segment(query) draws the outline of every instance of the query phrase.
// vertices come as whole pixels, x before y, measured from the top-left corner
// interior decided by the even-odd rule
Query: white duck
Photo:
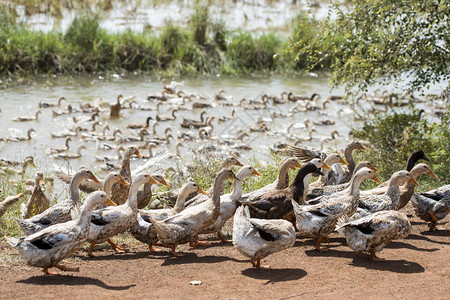
[[[121,247],[117,246],[110,238],[130,228],[136,222],[138,210],[137,205],[137,194],[140,186],[148,182],[155,184],[159,183],[151,177],[150,174],[145,173],[141,173],[134,178],[132,183],[127,201],[122,205],[111,207],[107,207],[99,210],[95,210],[92,214],[91,225],[88,236],[87,241],[91,243],[88,253],[89,256],[93,256],[92,252],[95,244],[101,243],[108,241],[114,250],[118,252],[124,251]]]
[[[174,207],[173,208],[163,209],[139,210],[137,220],[134,225],[130,229],[130,233],[138,240],[144,243],[148,244],[148,248],[152,251],[159,251],[153,247],[153,244],[157,243],[158,241],[156,230],[150,220],[149,216],[157,220],[163,220],[180,212],[184,209],[184,203],[188,196],[192,193],[198,192],[207,195],[195,182],[189,182],[182,186],[180,190]]]
[[[69,268],[58,263],[65,258],[73,254],[85,241],[89,231],[91,212],[99,204],[105,203],[109,200],[104,192],[98,191],[89,195],[81,209],[81,213],[77,219],[66,222],[53,225],[29,236],[18,239],[6,237],[7,241],[13,246],[17,248],[21,257],[28,265],[42,268],[45,275],[52,274],[47,269],[54,267],[64,271],[79,271],[79,268]]]
[[[316,250],[321,251],[327,251],[320,247],[321,241],[329,235],[335,228],[336,223],[341,216],[353,213],[356,209],[360,198],[359,191],[359,187],[362,182],[367,179],[372,179],[381,183],[375,172],[367,168],[362,168],[353,176],[350,186],[345,190],[336,194],[322,196],[318,204],[312,205],[300,205],[296,202],[292,201],[294,212],[296,219],[296,226],[302,236],[317,238]]]
[[[391,240],[404,238],[409,235],[411,229],[411,225],[406,216],[401,212],[390,210],[385,211],[379,211],[359,219],[347,222],[341,220],[337,229],[338,233],[345,236],[348,245],[355,251],[361,252],[362,251],[369,252],[370,256],[369,255],[370,260],[382,260],[376,257],[375,253],[381,251]]]
[[[247,205],[238,207],[234,216],[233,233],[233,245],[239,252],[246,256],[251,258],[251,261],[254,267],[259,268],[267,268],[261,265],[260,261],[269,255],[291,247],[295,244],[295,231],[294,227],[289,221],[278,219],[263,219],[251,218]]]

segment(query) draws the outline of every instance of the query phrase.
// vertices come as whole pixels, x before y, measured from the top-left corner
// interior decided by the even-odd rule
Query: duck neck
[[[84,179],[82,175],[80,174],[76,174],[72,179],[70,186],[70,198],[72,202],[73,205],[78,205],[79,199],[79,186],[82,180]]]
[[[359,198],[360,192],[360,185],[364,179],[360,178],[362,177],[356,176],[354,175],[350,181],[347,189],[345,190],[347,191],[349,195],[353,196],[355,200],[355,198]]]
[[[94,209],[96,205],[94,205],[90,203],[87,203],[83,205],[81,209],[81,213],[76,222],[78,226],[89,226],[90,224],[90,223],[92,212]]]
[[[242,194],[242,187],[243,179],[241,175],[240,177],[238,173],[236,176],[239,180],[235,180],[233,184],[233,190],[230,197],[233,201],[234,202],[241,198]]]
[[[179,213],[180,212],[184,209],[184,205],[186,200],[190,193],[187,191],[187,187],[183,187],[179,192],[176,202],[173,208],[173,210],[175,213]]]
[[[289,167],[287,164],[283,164],[280,169],[279,173],[275,182],[277,190],[286,188],[289,184],[289,175],[288,173]]]
[[[133,182],[129,191],[128,198],[124,205],[125,205],[129,206],[132,210],[132,211],[137,213],[138,207],[137,200],[137,196],[139,189],[142,184],[142,183],[137,182]]]
[[[305,188],[305,182],[307,179],[309,183],[309,178],[311,177],[311,173],[306,174],[300,171],[302,171],[303,170],[299,170],[299,171],[291,184],[288,188],[291,190],[293,197],[294,201],[299,202],[301,198],[302,199],[304,192]]]
[[[344,152],[346,160],[348,164],[348,169],[352,174],[355,169],[356,164],[354,159],[352,153],[354,149],[353,147],[347,147]]]

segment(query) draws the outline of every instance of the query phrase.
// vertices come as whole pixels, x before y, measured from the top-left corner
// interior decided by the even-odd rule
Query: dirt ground
[[[447,299],[450,291],[450,225],[445,220],[439,224],[443,230],[429,233],[426,224],[414,216],[411,220],[414,229],[406,239],[391,242],[378,256],[384,258],[385,262],[372,262],[367,259],[367,255],[355,253],[346,246],[345,239],[335,234],[330,235],[328,254],[312,251],[315,241],[298,237],[294,247],[267,257],[263,263],[272,266],[271,270],[253,269],[249,260],[228,244],[221,244],[211,235],[212,247],[191,249],[180,245],[179,250],[185,253],[185,257],[172,257],[168,252],[150,253],[144,245],[130,246],[128,253],[116,254],[106,247],[100,247],[95,258],[89,258],[85,249],[79,250],[74,257],[65,260],[63,264],[80,267],[80,273],[67,273],[52,268],[59,275],[43,276],[40,270],[20,263],[10,263],[0,262],[0,298],[5,299],[91,299],[104,297],[110,299],[193,299],[252,299],[351,298],[381,299],[386,298],[423,299]],[[3,254],[8,253],[16,253],[3,240],[0,245]],[[190,281],[201,281],[201,285],[191,285]]]

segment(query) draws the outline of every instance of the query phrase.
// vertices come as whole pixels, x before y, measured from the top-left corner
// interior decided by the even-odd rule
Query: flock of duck
[[[142,157],[142,147],[131,145],[123,146],[124,152],[118,171],[110,171],[103,181],[98,180],[93,170],[82,168],[72,176],[61,172],[55,172],[58,178],[69,184],[69,198],[50,206],[50,202],[40,188],[44,175],[37,171],[32,194],[24,205],[21,219],[15,219],[24,232],[24,237],[18,238],[6,237],[7,241],[16,248],[24,261],[29,265],[41,268],[45,275],[51,274],[49,269],[54,267],[66,271],[78,271],[61,264],[62,260],[72,255],[85,243],[90,243],[88,255],[94,256],[94,246],[107,241],[116,252],[124,252],[123,248],[113,242],[112,237],[127,231],[140,242],[147,244],[150,251],[159,251],[155,246],[168,247],[173,256],[184,255],[176,251],[178,245],[189,243],[191,247],[208,246],[208,242],[198,240],[201,234],[216,233],[221,242],[229,242],[221,232],[226,222],[233,219],[232,242],[237,250],[251,259],[252,265],[257,268],[264,268],[260,260],[271,254],[293,246],[297,235],[317,239],[316,250],[327,251],[321,244],[333,231],[345,236],[349,247],[358,252],[368,252],[370,260],[377,260],[376,253],[383,249],[390,241],[406,237],[412,229],[406,215],[399,211],[411,200],[417,216],[430,223],[430,230],[436,230],[437,221],[446,217],[450,208],[450,184],[422,194],[414,193],[418,176],[425,174],[436,177],[428,164],[416,162],[428,159],[421,150],[414,151],[408,159],[405,169],[394,173],[389,180],[383,183],[376,175],[377,168],[367,161],[356,163],[352,155],[353,151],[367,149],[361,142],[353,141],[345,147],[343,159],[338,153],[325,153],[286,143],[283,153],[287,156],[280,166],[278,176],[274,182],[254,191],[243,193],[242,185],[247,177],[262,174],[251,165],[243,165],[235,155],[225,156],[221,162],[212,187],[205,192],[192,180],[187,180],[178,191],[173,208],[146,209],[152,198],[152,185],[160,184],[170,187],[163,175],[137,171],[133,177],[130,162],[133,156]],[[48,148],[48,155],[68,159],[73,158],[68,151],[68,142],[82,131],[79,127],[76,131],[53,136],[67,136],[66,147]],[[190,128],[202,128],[205,138],[212,139],[211,123],[214,117],[205,120],[185,120],[181,123]],[[137,140],[120,138],[129,142],[143,141],[152,119],[148,118],[144,124],[129,124],[129,128],[142,130]],[[8,198],[0,203],[0,216],[24,195],[20,194]],[[377,188],[361,192],[359,186],[365,180],[373,180],[381,184]],[[125,103],[120,95],[116,104],[110,107],[111,116],[118,116]],[[106,133],[97,134],[90,130],[84,138],[100,141],[108,140]],[[162,140],[154,138],[144,143],[150,151]],[[83,109],[94,113],[91,118],[94,122],[99,109],[85,104]],[[232,193],[224,194],[224,185],[227,180],[233,181]],[[288,170],[298,168],[295,176],[290,182]],[[291,93],[285,101],[310,101],[303,99],[294,99]],[[80,191],[87,193],[86,199],[81,203]],[[40,103],[41,108],[53,107],[48,103]],[[313,102],[309,102],[305,109],[313,108]],[[28,157],[22,165],[33,163]],[[168,118],[175,118],[176,109]],[[164,120],[157,114],[157,122]],[[265,127],[260,124],[255,130]],[[115,133],[110,139],[116,140]],[[318,179],[312,182],[313,175]]]

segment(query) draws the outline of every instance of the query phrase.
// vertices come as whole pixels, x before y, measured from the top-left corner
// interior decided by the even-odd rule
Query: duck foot
[[[42,268],[41,271],[45,274],[43,275],[48,276],[57,275],[57,273],[52,272],[48,271],[48,268]]]
[[[88,256],[92,258],[97,257],[92,253],[93,251],[93,249],[95,245],[95,242],[91,242],[91,244],[88,251]]]
[[[231,240],[225,239],[221,232],[217,232],[217,235],[219,239],[220,239],[222,243],[229,243],[233,241]]]
[[[171,253],[176,257],[181,257],[185,255],[185,254],[180,253],[176,252],[175,247],[176,249],[176,245],[172,245],[171,248]]]
[[[111,246],[113,250],[117,253],[122,253],[126,252],[125,249],[124,249],[116,244],[110,239],[107,240],[107,241]]]
[[[259,258],[255,259],[257,260],[251,259],[251,260],[253,267],[257,268],[258,269],[272,269],[270,268],[272,267],[268,266],[261,265],[261,259]]]
[[[157,248],[153,247],[153,244],[148,244],[147,246],[150,251],[155,252],[160,252],[164,250]]]
[[[55,265],[54,266],[54,267],[59,269],[63,271],[74,272],[79,272],[79,268],[78,267],[74,268],[68,267],[63,265],[57,264]]]
[[[385,259],[377,257],[375,254],[375,251],[374,250],[370,250],[369,260],[377,262],[384,261],[385,261]]]
[[[192,247],[200,247],[198,246],[205,247],[210,246],[211,244],[210,242],[202,241],[197,241],[194,243],[189,243],[189,246]]]
[[[441,229],[437,227],[438,220],[434,213],[435,212],[430,211],[429,214],[432,220],[428,226],[429,226],[430,231],[436,231]]]

